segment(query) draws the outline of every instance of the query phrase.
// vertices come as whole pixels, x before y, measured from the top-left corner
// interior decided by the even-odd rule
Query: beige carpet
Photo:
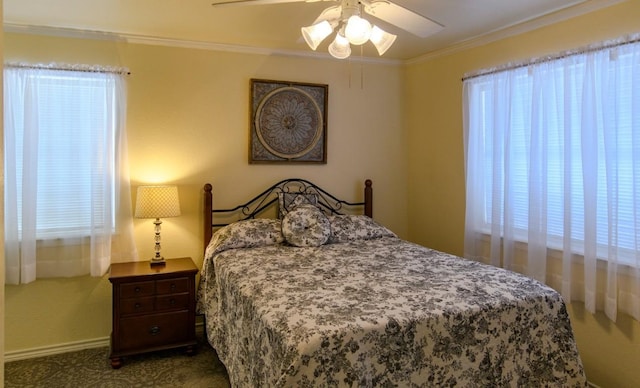
[[[112,369],[108,360],[109,352],[108,347],[78,351],[57,355],[5,363],[5,387],[71,387],[76,388],[91,387],[160,387],[225,388],[230,387],[226,371],[213,349],[203,341],[199,344],[197,354],[189,357],[181,350],[177,349],[126,357],[123,366],[119,369]]]

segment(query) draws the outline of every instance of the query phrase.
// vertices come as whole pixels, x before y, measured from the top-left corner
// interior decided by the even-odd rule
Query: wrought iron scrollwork
[[[340,199],[307,180],[298,178],[292,178],[283,180],[273,185],[248,201],[233,208],[221,209],[213,209],[213,202],[212,185],[207,183],[204,187],[205,201],[204,223],[205,231],[205,249],[212,234],[212,229],[224,226],[231,222],[256,218],[268,210],[277,206],[279,193],[285,193],[303,195],[314,195],[318,198],[316,205],[322,209],[326,214],[345,214],[352,211],[357,212],[362,208],[365,215],[372,217],[372,180],[365,180],[364,201],[360,202],[351,202]],[[214,214],[224,219],[226,223],[214,222]]]

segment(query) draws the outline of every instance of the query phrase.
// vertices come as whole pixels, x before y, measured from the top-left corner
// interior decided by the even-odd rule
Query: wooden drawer
[[[195,336],[195,279],[198,269],[190,258],[168,259],[164,265],[151,266],[149,262],[112,263],[109,279],[113,286],[112,295],[113,309],[110,359],[112,368],[121,368],[123,357],[144,352],[180,347],[185,347],[188,354],[193,354],[197,342]]]
[[[189,308],[189,293],[183,293],[181,294],[173,294],[157,296],[156,299],[156,310],[158,311],[180,309],[185,309]]]
[[[145,296],[149,296],[154,295],[155,291],[155,281],[145,281],[143,282],[139,282],[125,283],[120,286],[120,292],[122,298],[131,298]]]
[[[189,292],[189,278],[185,277],[170,279],[162,280],[158,280],[156,283],[156,293],[159,294],[180,293]]]
[[[146,349],[156,347],[165,346],[189,340],[190,338],[188,311],[173,312],[123,318],[120,321],[120,331],[118,341],[118,351],[123,352],[139,349]]]
[[[154,311],[154,307],[155,297],[152,296],[150,297],[135,298],[123,299],[120,302],[120,310],[122,315],[128,314],[143,313],[150,312]]]

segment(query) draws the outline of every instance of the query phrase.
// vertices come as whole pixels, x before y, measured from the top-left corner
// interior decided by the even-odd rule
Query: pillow
[[[305,205],[310,204],[316,206],[318,201],[317,200],[317,195],[315,194],[296,193],[286,192],[278,192],[279,214],[279,218],[283,219],[286,214],[297,207],[301,205]]]
[[[209,258],[216,254],[226,250],[240,248],[249,248],[279,244],[284,242],[284,238],[281,231],[281,220],[273,219],[248,219],[250,220],[239,221],[228,225],[216,231],[213,235],[209,243],[205,252],[205,258]]]
[[[330,223],[326,215],[314,205],[301,205],[287,213],[282,221],[282,233],[287,242],[293,246],[302,247],[315,247],[320,246],[327,242],[331,232],[331,228]]]
[[[370,217],[363,215],[328,215],[331,226],[331,234],[328,243],[340,243],[358,240],[365,240],[383,237],[397,237],[394,233],[385,227],[379,224]]]

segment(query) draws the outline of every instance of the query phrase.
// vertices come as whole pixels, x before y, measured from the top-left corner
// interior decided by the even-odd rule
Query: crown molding
[[[337,61],[327,53],[309,51],[276,49],[198,41],[165,38],[123,33],[116,33],[60,27],[30,25],[6,22],[4,26],[4,32],[83,39],[105,40],[129,43],[205,50],[269,56],[278,56],[330,60]],[[574,6],[559,10],[551,14],[535,17],[523,22],[455,43],[443,49],[436,50],[411,59],[405,60],[357,56],[349,57],[350,62],[389,65],[409,65],[424,62],[487,44],[534,30],[592,12],[623,2],[637,0],[588,0]]]
[[[16,23],[7,22],[3,23],[3,32],[10,33],[50,36],[69,38],[76,38],[97,40],[120,41],[125,41],[126,39],[120,34],[105,32],[90,30],[83,30],[77,29],[56,27],[32,25]]]
[[[340,61],[325,53],[310,51],[276,49],[198,41],[174,39],[122,33],[116,33],[60,27],[40,26],[12,23],[4,23],[4,32],[12,33],[49,36],[81,39],[104,40],[128,43],[205,50],[269,56],[277,56],[307,58]],[[349,58],[351,62],[401,66],[404,61],[384,58],[373,58],[361,56],[353,56]]]
[[[592,12],[627,1],[636,1],[634,0],[588,0],[584,2],[543,16],[534,17],[526,21],[480,35],[476,37],[459,42],[442,49],[438,50],[404,61],[404,64],[409,65],[424,62],[491,43],[528,32]]]

